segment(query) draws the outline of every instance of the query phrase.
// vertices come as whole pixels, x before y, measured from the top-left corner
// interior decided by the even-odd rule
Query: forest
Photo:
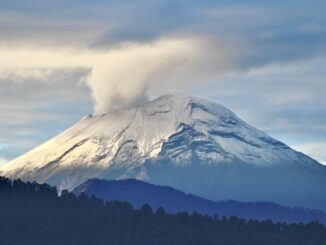
[[[235,217],[221,217],[217,214],[213,216],[202,215],[195,213],[190,214],[182,212],[175,214],[167,214],[162,207],[154,211],[148,204],[139,209],[134,209],[131,204],[120,202],[105,202],[97,198],[84,195],[77,197],[65,190],[59,196],[57,190],[49,185],[26,182],[0,177],[0,245],[74,245],[103,245],[180,245],[184,244],[191,245],[208,245],[212,244],[233,245],[326,245],[326,227],[317,221],[304,224],[296,224],[274,223],[269,220],[264,221],[246,220]]]

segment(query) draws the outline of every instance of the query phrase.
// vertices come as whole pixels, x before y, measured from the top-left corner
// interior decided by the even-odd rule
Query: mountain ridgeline
[[[162,206],[167,213],[173,213],[184,212],[191,213],[195,212],[212,216],[216,214],[219,216],[235,216],[246,219],[266,220],[268,219],[274,222],[298,223],[302,222],[305,223],[317,220],[322,223],[326,224],[326,213],[315,210],[310,210],[299,208],[292,208],[284,207],[274,203],[268,202],[259,202],[245,203],[231,200],[229,201],[222,201],[216,202],[209,200],[190,194],[185,193],[166,186],[159,186],[133,179],[121,180],[113,180],[109,181],[105,180],[93,179],[82,184],[74,189],[73,193],[78,196],[82,194],[93,196],[106,201],[118,201],[131,203],[135,208],[139,208],[148,203],[155,211]]]
[[[294,224],[274,223],[270,221],[260,221],[239,219],[235,217],[223,218],[184,213],[168,214],[160,207],[155,213],[148,204],[135,211],[130,204],[121,202],[104,202],[93,197],[89,198],[84,195],[78,197],[64,190],[61,196],[57,196],[57,190],[49,185],[33,183],[25,183],[19,180],[12,181],[0,176],[0,198],[1,202],[0,217],[0,245],[17,245],[21,244],[28,245],[69,245],[73,244],[84,245],[177,245],[184,244],[193,245],[228,244],[233,245],[237,244],[248,245],[258,244],[271,245],[326,245],[326,227],[316,222],[311,222],[307,224]]]
[[[293,149],[243,121],[228,109],[221,105],[185,94],[167,94],[143,105],[132,108],[115,110],[107,114],[86,117],[72,127],[45,143],[11,162],[0,169],[0,175],[15,179],[19,178],[26,181],[35,181],[57,186],[59,190],[67,189],[72,190],[89,179],[97,178],[110,180],[133,178],[159,185],[165,185],[215,201],[232,199],[244,202],[269,201],[292,207],[297,206],[326,211],[326,167],[307,156]]]

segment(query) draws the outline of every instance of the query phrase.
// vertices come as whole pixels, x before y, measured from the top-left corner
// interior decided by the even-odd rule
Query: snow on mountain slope
[[[276,201],[285,205],[296,203],[279,202],[280,193],[272,191],[269,196],[261,194],[267,190],[257,191],[257,185],[268,183],[265,187],[274,189],[272,178],[277,182],[279,175],[281,179],[293,178],[295,183],[291,191],[295,192],[296,197],[299,201],[306,191],[313,195],[317,192],[317,198],[321,184],[325,184],[325,168],[317,162],[301,153],[294,151],[286,145],[270,137],[261,131],[247,124],[225,107],[209,101],[200,99],[184,94],[168,94],[139,107],[116,110],[104,115],[88,116],[59,135],[31,151],[14,160],[0,170],[0,174],[10,177],[49,183],[55,185],[60,189],[72,189],[86,180],[93,178],[118,179],[129,178],[136,178],[159,184],[171,185],[184,191],[191,192],[215,200],[229,198],[251,201],[263,200]],[[310,179],[312,191],[304,185],[301,189],[302,193],[296,191],[305,182],[305,178]],[[296,178],[302,182],[297,186]],[[320,207],[320,205],[311,205],[307,207]],[[250,178],[255,181],[249,185]],[[281,177],[288,171],[289,175]]]

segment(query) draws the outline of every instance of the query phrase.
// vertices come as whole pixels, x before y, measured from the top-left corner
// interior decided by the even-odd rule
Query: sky
[[[75,123],[86,114],[101,114],[117,108],[134,106],[171,91],[184,91],[199,97],[208,98],[226,106],[244,120],[294,148],[309,155],[322,163],[326,164],[326,6],[326,2],[321,0],[311,1],[296,0],[280,1],[237,0],[233,1],[193,0],[141,0],[137,1],[97,0],[92,1],[78,0],[63,1],[35,0],[24,1],[12,0],[0,0],[0,166],[57,134]]]

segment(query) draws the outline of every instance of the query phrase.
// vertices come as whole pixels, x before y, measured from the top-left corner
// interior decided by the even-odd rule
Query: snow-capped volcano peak
[[[173,160],[177,162],[188,161],[195,153],[199,158],[204,157],[206,161],[218,163],[222,161],[227,162],[235,160],[252,164],[282,164],[290,162],[296,157],[297,153],[292,151],[285,145],[271,138],[264,133],[252,127],[241,120],[232,112],[223,106],[207,100],[201,99],[182,93],[164,95],[139,107],[115,110],[107,114],[85,117],[79,122],[64,132],[28,153],[16,159],[1,170],[5,173],[12,174],[22,177],[27,173],[31,174],[45,168],[71,167],[75,165],[82,167],[87,166],[100,170],[119,164],[138,165],[153,157],[169,157],[169,153],[173,155]],[[179,142],[171,149],[170,143],[180,139],[187,141]],[[279,154],[283,158],[278,161],[275,161]],[[191,147],[194,145],[200,145],[200,147]],[[186,134],[187,139],[183,139]]]
[[[95,178],[115,179],[124,178],[137,178],[160,184],[171,185],[182,190],[194,192],[199,195],[215,199],[217,198],[207,188],[193,185],[206,178],[214,186],[214,180],[224,166],[256,167],[310,168],[308,169],[322,168],[319,163],[308,157],[291,149],[286,145],[270,137],[261,131],[249,125],[237,117],[233,112],[221,105],[185,94],[179,93],[164,95],[141,106],[132,108],[115,110],[107,114],[84,117],[81,121],[57,136],[40,146],[16,159],[1,169],[0,173],[9,177],[48,183],[56,185],[61,189],[72,189],[88,179]]]

